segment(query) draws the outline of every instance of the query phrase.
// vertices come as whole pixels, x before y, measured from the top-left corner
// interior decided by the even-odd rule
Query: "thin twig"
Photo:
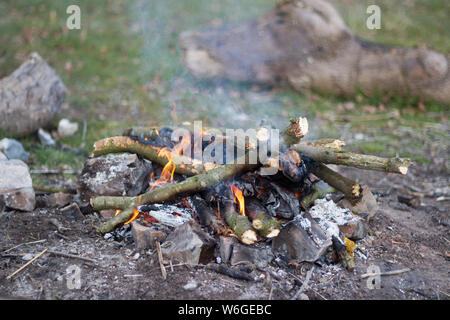
[[[402,274],[403,273],[408,272],[411,270],[408,268],[403,268],[405,269],[401,269],[392,271],[377,273],[371,273],[363,274],[361,275],[361,279],[364,279],[369,277],[380,276],[385,276]]]
[[[96,261],[92,259],[80,256],[69,254],[61,252],[51,251],[50,249],[49,253],[55,255],[55,256],[59,256],[76,259],[91,263],[97,265],[97,261]]]
[[[33,262],[44,254],[48,249],[47,247],[46,249],[45,249],[26,263],[21,267],[14,272],[6,278],[8,280],[12,278],[15,275],[24,269]]]
[[[308,284],[309,281],[313,272],[315,267],[314,266],[307,272],[305,280],[302,284],[300,288],[296,293],[290,300],[297,300],[298,296],[307,288]]]
[[[167,276],[167,273],[165,267],[163,263],[163,259],[162,255],[161,248],[159,241],[155,241],[156,248],[158,256],[158,259],[162,275],[164,280],[166,280]]]
[[[33,241],[19,244],[11,248],[4,251],[2,252],[5,253],[6,253],[23,245],[35,244],[38,243],[45,242],[46,240],[47,239],[43,239],[41,240]]]

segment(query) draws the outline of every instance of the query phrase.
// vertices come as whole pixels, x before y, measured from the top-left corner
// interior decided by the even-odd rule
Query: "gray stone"
[[[223,263],[228,263],[231,257],[231,255],[233,250],[233,246],[236,242],[237,244],[237,239],[233,237],[220,236],[220,248],[219,246],[220,258],[221,258]]]
[[[84,218],[84,216],[81,211],[77,204],[75,202],[65,207],[60,209],[60,211],[63,217],[70,220],[83,220]]]
[[[39,128],[38,133],[38,137],[42,145],[46,146],[55,145],[56,143],[56,142],[51,135],[51,134],[41,128]]]
[[[288,259],[300,262],[313,262],[326,252],[327,248],[332,245],[331,238],[324,233],[321,228],[309,214],[305,213],[302,218],[304,221],[300,219],[295,219],[284,228],[283,228],[278,237],[274,238],[272,242],[272,250],[276,255],[280,254],[285,255]]]
[[[144,192],[149,183],[149,176],[152,169],[151,162],[139,158],[136,154],[125,153],[119,154],[110,154],[87,160],[79,179],[79,185],[78,192],[82,201],[88,202],[91,197],[95,195],[122,196],[136,196]]]
[[[4,160],[8,160],[8,159],[1,151],[0,153],[0,161]]]
[[[257,267],[262,268],[266,267],[269,263],[273,260],[274,256],[270,247],[265,246],[257,247],[256,245],[250,246],[245,245],[238,243],[233,246],[233,249],[230,263],[231,265],[246,264]]]
[[[25,151],[21,143],[18,141],[14,139],[5,138],[0,141],[0,151],[9,159],[27,160],[29,157],[29,153]]]
[[[0,201],[7,207],[14,209],[26,211],[32,211],[35,207],[35,194],[32,185],[32,181],[28,167],[22,160],[4,160],[0,162]]]
[[[202,263],[206,263],[213,259],[216,242],[208,233],[204,232],[201,228],[195,221],[192,220],[175,229],[166,239],[162,246],[162,254],[167,257],[191,265],[196,265]]]
[[[15,136],[23,136],[36,131],[40,128],[46,126],[60,109],[64,101],[67,90],[61,80],[56,73],[36,52],[30,54],[29,58],[17,69],[10,75],[0,80],[0,123],[0,127],[6,132],[8,132]]]
[[[40,196],[35,200],[37,200],[36,207],[46,208],[51,207],[61,207],[65,206],[74,200],[74,195],[66,193],[60,192],[56,193],[46,194]]]

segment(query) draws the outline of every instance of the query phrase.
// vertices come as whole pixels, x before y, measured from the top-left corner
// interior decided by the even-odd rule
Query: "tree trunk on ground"
[[[186,65],[195,76],[202,78],[224,78],[236,81],[255,81],[260,83],[275,84],[286,82],[299,91],[313,90],[325,94],[352,96],[360,90],[366,94],[389,93],[401,96],[412,96],[444,103],[450,103],[450,74],[448,70],[450,58],[433,50],[388,47],[360,39],[349,30],[336,10],[325,0],[297,0],[295,1],[284,1],[273,11],[251,22],[230,26],[210,27],[205,31],[184,32],[180,38]]]
[[[65,94],[67,90],[61,80],[53,69],[36,53],[32,53],[28,59],[15,71],[10,75],[0,80],[0,129],[8,134],[16,136],[22,136],[30,133],[36,131],[50,122],[59,110],[65,98]]]

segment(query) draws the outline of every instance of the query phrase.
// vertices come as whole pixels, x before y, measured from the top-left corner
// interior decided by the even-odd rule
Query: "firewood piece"
[[[95,157],[112,153],[128,152],[135,153],[145,158],[163,166],[167,164],[170,160],[165,154],[158,156],[158,155],[162,148],[149,144],[145,144],[126,136],[117,136],[103,139],[95,142],[92,156]],[[208,163],[203,163],[184,156],[182,156],[171,153],[170,156],[173,161],[176,165],[175,172],[181,174],[191,176],[219,167],[219,165]]]
[[[311,172],[319,178],[324,181],[331,186],[338,190],[342,192],[345,196],[352,204],[356,204],[361,198],[362,193],[362,189],[361,185],[350,179],[345,177],[329,168],[325,165],[321,163],[317,162],[311,162],[308,167]]]
[[[347,250],[345,245],[340,239],[333,235],[332,238],[332,242],[335,249],[340,260],[345,268],[349,271],[353,271],[355,267],[355,264],[354,259],[350,253]]]
[[[201,223],[209,228],[216,234],[222,235],[226,235],[228,230],[227,226],[225,224],[221,219],[217,217],[213,209],[209,206],[207,202],[199,196],[195,195],[189,199]]]
[[[331,148],[337,150],[341,150],[344,145],[345,145],[345,141],[338,139],[320,139],[316,140],[304,141],[299,142],[299,144],[304,145],[316,147],[322,147]]]
[[[133,209],[129,209],[137,205],[163,202],[171,199],[180,194],[187,194],[204,190],[220,182],[236,176],[243,172],[257,168],[258,164],[237,163],[239,164],[228,164],[198,175],[188,178],[182,182],[161,187],[147,192],[139,196],[133,197],[103,196],[91,198],[90,202],[93,209],[97,211],[107,209],[120,209],[124,210],[118,215],[112,218],[108,221],[99,226],[98,230],[102,233],[106,233],[114,229],[118,225],[127,221],[132,217]]]
[[[260,235],[267,238],[272,238],[278,236],[282,224],[281,221],[272,218],[266,208],[256,199],[248,198],[246,201],[246,212],[252,220],[252,224],[253,228],[257,230]]]
[[[290,121],[290,125],[281,134],[284,144],[288,147],[299,142],[309,131],[309,127],[308,123],[307,118],[301,117],[297,118],[291,118]]]
[[[254,278],[252,277],[247,273],[233,269],[229,267],[224,264],[219,264],[211,263],[206,266],[208,270],[209,269],[214,271],[231,277],[236,279],[240,279],[250,281],[254,281]]]
[[[56,73],[38,54],[34,52],[28,58],[21,66],[10,75],[0,80],[0,122],[0,127],[5,131],[15,136],[23,136],[38,130],[39,128],[44,127],[49,123],[60,109],[64,100],[67,90],[62,81]]]
[[[231,201],[225,201],[225,207],[223,215],[227,223],[232,230],[241,242],[245,244],[250,245],[257,241],[257,236],[256,231],[253,229],[252,225],[247,216],[242,216],[244,215],[239,214],[235,211],[233,202]]]
[[[386,158],[370,155],[359,154],[351,152],[322,147],[315,147],[301,144],[297,144],[291,147],[301,154],[309,157],[319,162],[327,164],[333,164],[344,165],[363,169],[399,173],[404,175],[408,172],[408,168],[411,164],[411,160],[407,158],[404,159],[396,157],[392,158]]]

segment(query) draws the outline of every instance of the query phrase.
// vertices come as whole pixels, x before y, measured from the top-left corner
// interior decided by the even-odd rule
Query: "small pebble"
[[[31,258],[32,260],[34,256],[31,254],[25,254],[22,258],[22,260],[27,261],[31,260]]]
[[[140,256],[139,252],[138,254],[137,252],[133,257],[134,260],[138,260]]]
[[[300,294],[298,299],[301,300],[309,300],[309,297],[304,293],[302,293]]]
[[[194,280],[190,280],[185,286],[183,286],[184,289],[188,291],[192,291],[196,289],[198,287],[198,283]]]

